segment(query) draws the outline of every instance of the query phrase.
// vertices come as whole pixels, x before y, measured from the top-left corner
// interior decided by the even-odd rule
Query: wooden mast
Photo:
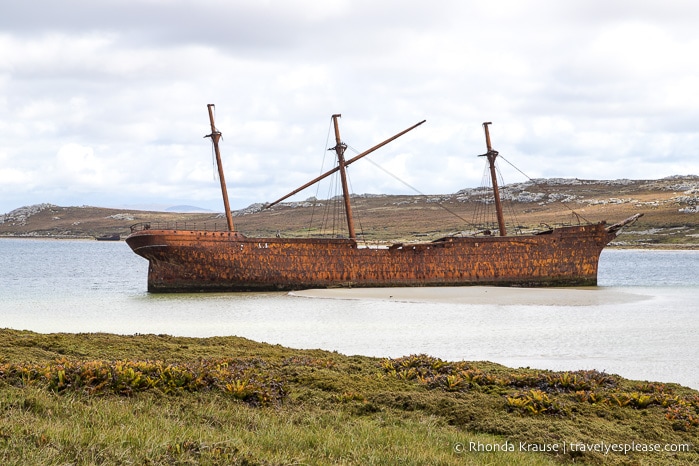
[[[486,139],[487,153],[482,155],[487,157],[489,165],[494,196],[497,219],[500,236],[507,236],[501,200],[500,197],[495,167],[495,160],[499,153],[492,149],[488,125],[492,124],[492,122],[484,122],[483,125]]]
[[[335,150],[338,161],[338,166],[340,174],[348,229],[349,238],[356,241],[356,235],[351,208],[350,195],[347,179],[346,170],[346,163],[344,157],[344,153],[347,146],[341,141],[339,129],[338,120],[341,116],[341,114],[332,114],[336,143],[335,147],[334,147],[329,150]]]
[[[235,231],[230,207],[222,164],[218,143],[221,137],[221,134],[215,127],[214,117],[213,112],[214,104],[207,104],[211,128],[212,133],[204,137],[211,137],[213,143],[221,188],[228,229],[230,232]]]

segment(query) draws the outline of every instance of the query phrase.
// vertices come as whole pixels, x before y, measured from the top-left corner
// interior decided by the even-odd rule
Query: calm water
[[[422,352],[448,360],[488,360],[514,367],[526,366],[559,370],[598,369],[635,379],[676,382],[699,389],[699,303],[699,251],[668,251],[606,250],[600,259],[599,286],[585,291],[601,297],[588,304],[562,305],[560,298],[551,304],[527,303],[524,289],[519,304],[502,303],[470,304],[359,299],[318,299],[290,296],[285,293],[258,293],[151,295],[146,292],[147,262],[131,252],[124,242],[0,239],[0,327],[46,332],[72,332],[151,333],[201,337],[217,335],[235,335],[297,348],[320,348],[348,354],[395,357]],[[612,290],[630,298],[605,302],[605,295]],[[562,290],[569,294],[579,290]]]

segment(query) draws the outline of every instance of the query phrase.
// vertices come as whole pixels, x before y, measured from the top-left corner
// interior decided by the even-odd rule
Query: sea
[[[123,241],[32,239],[1,238],[0,243],[0,327],[48,333],[108,332],[118,334],[163,334],[194,337],[235,336],[294,348],[330,350],[349,355],[396,357],[422,353],[450,361],[493,361],[513,368],[522,367],[567,371],[594,369],[636,380],[677,383],[699,390],[699,251],[607,249],[601,254],[597,287],[558,289],[553,298],[526,299],[531,289],[487,289],[495,299],[454,302],[430,301],[429,296],[460,291],[452,289],[430,289],[430,295],[420,300],[363,298],[360,292],[354,297],[335,298],[300,296],[283,292],[255,293],[151,294],[146,291],[147,261],[134,254]]]

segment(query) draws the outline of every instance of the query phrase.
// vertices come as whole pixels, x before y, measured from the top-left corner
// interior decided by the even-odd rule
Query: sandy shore
[[[353,288],[315,289],[291,292],[290,295],[299,297],[337,299],[362,299],[387,300],[401,302],[439,302],[472,304],[580,306],[627,303],[649,299],[645,295],[598,287],[580,288],[518,288],[469,286],[467,287],[429,287],[407,288]]]

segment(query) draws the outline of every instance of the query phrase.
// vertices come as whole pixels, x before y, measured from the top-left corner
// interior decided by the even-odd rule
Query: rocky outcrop
[[[0,224],[9,223],[22,226],[26,225],[27,219],[33,215],[37,214],[47,209],[58,207],[48,203],[43,203],[21,207],[3,215],[0,215]]]

